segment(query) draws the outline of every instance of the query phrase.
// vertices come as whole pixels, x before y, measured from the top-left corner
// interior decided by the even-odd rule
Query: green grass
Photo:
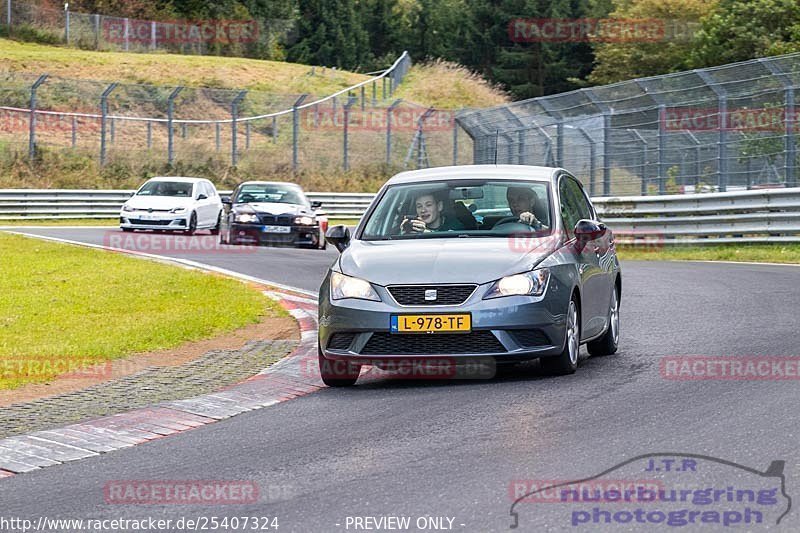
[[[624,260],[654,260],[658,261],[671,260],[731,261],[742,262],[800,263],[800,244],[779,244],[763,244],[741,245],[732,244],[699,246],[685,246],[681,245],[667,246],[660,249],[639,249],[629,246],[618,246],[619,257]]]
[[[116,226],[120,223],[117,217],[112,219],[55,219],[51,220],[43,219],[30,219],[0,220],[0,227],[5,226]]]
[[[256,322],[262,317],[287,315],[278,305],[256,290],[234,280],[147,261],[118,254],[10,235],[0,235],[0,389],[12,389],[27,383],[49,381],[71,364],[77,365],[96,364],[142,352],[174,347],[186,342],[213,337]]]

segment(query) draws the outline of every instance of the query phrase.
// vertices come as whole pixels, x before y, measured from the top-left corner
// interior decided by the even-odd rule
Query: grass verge
[[[119,226],[119,218],[111,219],[54,219],[50,220],[46,219],[28,219],[0,220],[0,227],[5,226],[43,226],[43,227],[58,226]]]
[[[730,261],[743,262],[794,263],[800,263],[800,244],[775,244],[759,244],[743,245],[733,244],[698,246],[687,246],[679,245],[666,247],[655,250],[650,249],[644,250],[629,246],[618,246],[618,253],[621,260],[655,260],[659,261],[670,260]]]
[[[143,352],[174,347],[186,342],[214,337],[271,316],[286,316],[285,311],[258,291],[234,280],[116,254],[11,235],[0,235],[0,351],[0,389],[13,389],[27,383],[48,381],[65,372],[103,372],[103,362]]]

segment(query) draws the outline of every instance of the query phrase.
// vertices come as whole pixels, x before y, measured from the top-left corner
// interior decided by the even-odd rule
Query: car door
[[[197,205],[198,221],[198,226],[208,226],[212,224],[211,220],[212,214],[213,206],[209,197],[209,190],[204,182],[198,182],[196,185],[196,192],[195,197]],[[203,195],[206,198],[202,198]]]
[[[607,279],[600,265],[600,242],[590,241],[581,247],[574,236],[574,227],[580,219],[594,219],[594,212],[579,183],[569,175],[563,173],[559,179],[559,202],[563,226],[566,234],[567,246],[571,247],[580,277],[581,289],[581,310],[582,338],[592,337],[602,332],[605,325],[609,294],[606,294]]]

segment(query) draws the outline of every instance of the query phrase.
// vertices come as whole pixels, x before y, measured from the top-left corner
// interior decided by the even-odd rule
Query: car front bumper
[[[261,245],[282,246],[318,246],[320,243],[320,229],[319,225],[303,225],[281,226],[289,228],[289,231],[285,233],[269,232],[264,231],[265,226],[257,224],[247,224],[233,223],[230,227],[230,237],[232,243]]]
[[[336,360],[347,360],[363,364],[377,364],[410,360],[442,361],[446,363],[490,358],[499,363],[521,361],[560,354],[564,346],[567,307],[570,295],[562,287],[551,285],[542,297],[514,296],[484,300],[483,295],[489,290],[489,284],[480,285],[463,304],[455,306],[402,306],[396,303],[386,288],[373,285],[381,298],[380,302],[354,299],[332,300],[329,295],[329,275],[321,286],[319,312],[319,343],[325,358]],[[410,334],[390,333],[391,315],[410,314],[455,314],[470,313],[472,326],[470,333],[416,333]]]
[[[182,214],[178,215],[171,213],[143,213],[142,212],[123,212],[120,216],[120,228],[130,229],[155,230],[185,230],[188,226],[188,214]]]

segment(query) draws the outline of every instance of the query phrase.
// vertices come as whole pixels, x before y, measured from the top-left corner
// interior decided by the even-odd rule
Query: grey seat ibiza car
[[[325,238],[341,252],[321,285],[319,299],[319,364],[323,381],[330,386],[354,385],[364,364],[393,370],[409,364],[456,366],[489,360],[498,365],[539,358],[544,369],[553,374],[570,374],[577,369],[580,344],[586,344],[591,355],[615,354],[619,340],[619,310],[621,298],[621,273],[611,232],[602,222],[579,181],[564,169],[513,165],[476,165],[437,168],[399,173],[383,186],[353,233],[345,226],[330,227]]]

